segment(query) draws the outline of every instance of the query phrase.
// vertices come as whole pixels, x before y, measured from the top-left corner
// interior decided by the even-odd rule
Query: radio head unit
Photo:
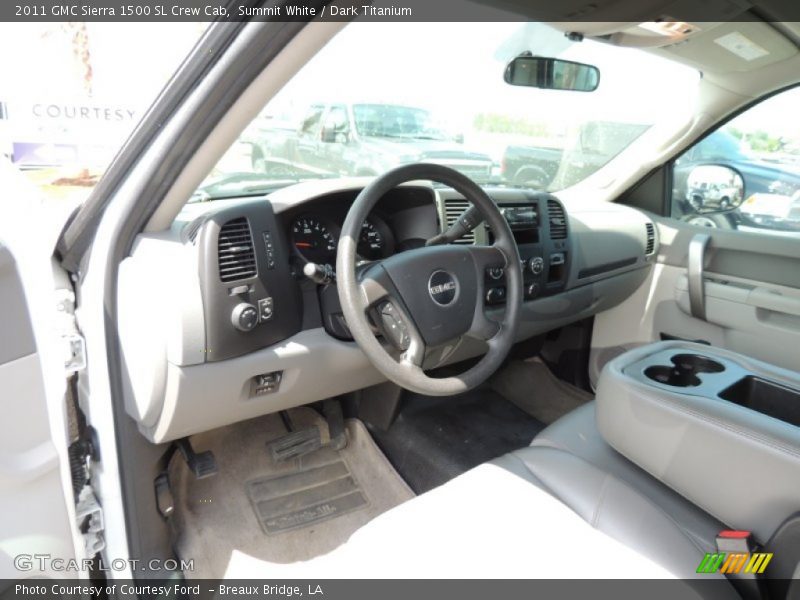
[[[500,209],[505,218],[512,230],[536,229],[539,225],[539,216],[538,205],[534,203],[528,204],[504,204],[500,205]]]

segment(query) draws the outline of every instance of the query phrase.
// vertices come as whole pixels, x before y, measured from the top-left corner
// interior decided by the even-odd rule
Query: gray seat
[[[594,421],[595,407],[591,402],[567,414],[539,434],[530,447],[506,455],[493,462],[545,489],[576,512],[593,526],[665,567],[671,572],[682,577],[696,576],[696,569],[706,552],[715,552],[716,536],[726,526],[694,505],[613,450],[600,436]]]

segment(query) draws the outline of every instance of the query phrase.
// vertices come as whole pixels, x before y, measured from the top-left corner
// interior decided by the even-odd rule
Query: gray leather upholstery
[[[575,410],[542,431],[532,443],[533,447],[548,447],[564,450],[593,464],[624,482],[657,505],[666,513],[671,516],[687,537],[704,552],[714,550],[716,535],[727,526],[699,508],[679,494],[621,455],[605,442],[598,430],[595,421],[595,403],[591,402]]]
[[[773,366],[724,349],[685,342],[669,341],[651,344],[631,350],[606,364],[597,386],[596,415],[597,429],[611,447],[695,504],[735,529],[752,531],[758,541],[765,543],[780,525],[800,508],[800,429],[789,422],[763,414],[737,402],[725,400],[725,391],[739,385],[749,376],[789,390],[786,398],[771,398],[767,392],[754,392],[763,405],[789,406],[793,390],[800,389],[800,374]],[[670,365],[676,355],[701,355],[714,360],[722,369],[696,373],[697,383],[689,387],[676,387],[655,382],[644,374],[646,369],[658,365]]]
[[[715,551],[715,535],[726,527],[611,449],[602,439],[596,428],[594,403],[589,403],[567,415],[543,431],[534,441],[531,447],[517,451],[495,460],[494,464],[501,466],[547,491],[572,509],[593,526],[659,564],[678,576],[687,578],[696,577],[696,569],[706,552]]]

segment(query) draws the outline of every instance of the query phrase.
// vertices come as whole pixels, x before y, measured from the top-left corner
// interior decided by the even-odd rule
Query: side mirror
[[[324,127],[321,131],[320,138],[322,142],[327,143],[348,143],[348,137],[347,133],[342,131],[337,131],[336,127]]]
[[[739,172],[729,167],[720,165],[701,165],[694,168],[689,174],[687,180],[686,199],[696,213],[709,213],[726,211],[738,208],[742,205],[745,197],[745,189],[743,179]]]
[[[600,73],[598,68],[590,65],[547,57],[519,56],[512,60],[506,67],[504,75],[505,82],[511,85],[541,88],[546,89],[590,92],[596,90],[599,84]]]

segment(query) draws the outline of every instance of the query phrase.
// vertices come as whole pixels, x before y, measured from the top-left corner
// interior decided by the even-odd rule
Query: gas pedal
[[[318,427],[311,427],[287,434],[267,444],[271,456],[276,463],[307,455],[318,450],[323,446],[320,431]]]

